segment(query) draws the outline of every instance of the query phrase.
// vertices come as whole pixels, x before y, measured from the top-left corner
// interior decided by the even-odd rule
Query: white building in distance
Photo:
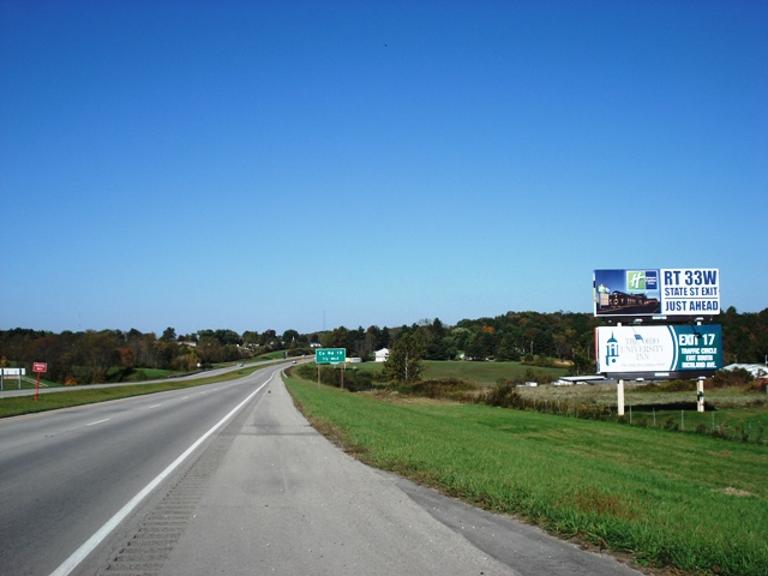
[[[741,369],[745,370],[751,374],[755,378],[764,378],[768,377],[768,365],[758,364],[744,364],[735,363],[724,367],[722,370],[732,371],[737,369]]]

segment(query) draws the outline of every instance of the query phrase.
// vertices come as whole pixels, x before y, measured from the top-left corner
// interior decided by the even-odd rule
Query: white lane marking
[[[158,403],[151,405],[147,407],[147,409],[151,409],[156,408],[163,405],[163,403]]]
[[[135,508],[197,448],[260,391],[271,382],[277,372],[275,370],[267,380],[229,412],[219,421],[199,438],[129,501],[61,564],[50,576],[67,576],[128,516]]]
[[[108,421],[112,418],[105,418],[100,420],[98,420],[87,424],[84,426],[94,426]]]

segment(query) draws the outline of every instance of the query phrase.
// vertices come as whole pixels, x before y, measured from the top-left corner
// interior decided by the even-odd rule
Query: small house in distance
[[[374,352],[375,356],[375,362],[385,362],[388,358],[390,353],[388,348],[383,348]]]

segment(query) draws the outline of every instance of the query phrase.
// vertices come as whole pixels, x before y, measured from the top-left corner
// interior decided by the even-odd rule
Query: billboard
[[[722,334],[720,325],[664,325],[662,326],[630,326],[600,327],[596,328],[597,372],[609,374],[633,374],[640,373],[663,377],[680,372],[712,372],[723,366]]]
[[[595,270],[593,283],[594,309],[594,316],[707,316],[720,314],[719,270],[714,268],[678,268],[674,269],[627,269]]]

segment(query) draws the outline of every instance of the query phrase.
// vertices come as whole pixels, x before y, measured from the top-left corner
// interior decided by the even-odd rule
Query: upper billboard
[[[715,315],[720,313],[719,270],[714,268],[683,268],[679,269],[647,269],[595,270],[593,287],[594,293],[594,316],[684,316]]]

